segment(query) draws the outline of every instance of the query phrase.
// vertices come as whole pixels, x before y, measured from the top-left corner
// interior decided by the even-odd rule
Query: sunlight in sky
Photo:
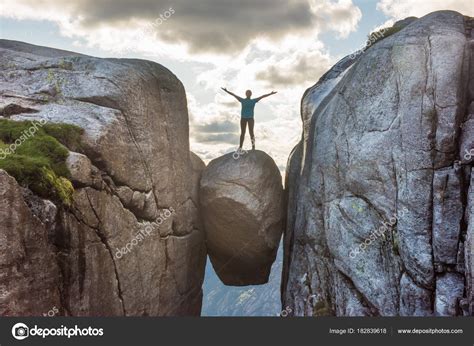
[[[275,160],[283,172],[289,153],[301,136],[300,101],[305,90],[316,82],[337,60],[363,47],[368,33],[378,27],[411,15],[420,16],[443,7],[473,14],[472,1],[434,1],[382,0],[378,1],[350,0],[260,0],[237,7],[217,4],[216,0],[190,1],[159,1],[145,0],[115,3],[111,8],[108,2],[84,0],[66,4],[58,0],[45,0],[40,7],[34,0],[4,0],[0,12],[0,37],[6,39],[17,40],[39,45],[69,50],[100,57],[116,57],[148,59],[166,66],[183,82],[187,92],[190,123],[191,149],[206,162],[238,147],[238,124],[240,108],[235,100],[220,90],[222,86],[242,96],[246,89],[251,89],[256,96],[275,90],[279,93],[262,101],[256,106],[255,125],[257,148],[268,152]],[[246,147],[251,146],[248,137]]]

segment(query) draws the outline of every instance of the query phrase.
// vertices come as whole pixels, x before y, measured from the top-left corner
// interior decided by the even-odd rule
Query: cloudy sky
[[[0,37],[68,50],[101,57],[129,57],[153,60],[167,67],[178,76],[186,88],[190,115],[191,149],[207,162],[212,159],[237,147],[239,132],[239,104],[231,97],[219,90],[224,86],[242,96],[246,89],[251,89],[255,96],[275,90],[279,93],[260,102],[256,109],[256,132],[257,147],[269,153],[283,171],[289,153],[300,137],[301,127],[299,112],[300,99],[305,89],[314,84],[325,71],[342,57],[362,47],[368,33],[376,28],[390,24],[394,21],[409,16],[422,16],[434,10],[452,9],[474,17],[473,0],[437,0],[431,1],[387,0],[154,0],[0,0]],[[250,144],[247,136],[246,147]]]

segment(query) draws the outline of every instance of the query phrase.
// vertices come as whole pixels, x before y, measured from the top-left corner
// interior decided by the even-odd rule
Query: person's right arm
[[[241,98],[235,94],[229,91],[225,88],[221,88],[222,90],[236,98],[239,101],[243,100],[241,99],[243,98]]]

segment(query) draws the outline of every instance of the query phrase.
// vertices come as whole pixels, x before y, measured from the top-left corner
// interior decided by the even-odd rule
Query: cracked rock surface
[[[24,316],[33,315],[40,316],[55,307],[59,308],[61,304],[61,287],[59,266],[55,258],[55,250],[48,238],[48,228],[52,227],[52,222],[56,218],[57,210],[52,203],[28,197],[14,179],[4,171],[0,169],[0,307],[0,316]]]
[[[2,251],[0,266],[5,290],[15,297],[26,292],[37,299],[27,300],[15,299],[15,307],[0,297],[0,315],[38,315],[56,306],[64,315],[81,316],[131,316],[200,315],[206,249],[198,209],[198,184],[202,161],[190,152],[187,104],[183,85],[169,70],[154,62],[131,59],[101,59],[14,41],[0,40],[0,104],[3,116],[13,120],[45,120],[49,122],[74,124],[84,129],[80,153],[71,152],[68,162],[75,188],[74,203],[70,208],[59,207],[53,223],[42,222],[31,209],[16,207],[26,203],[20,195],[11,193],[2,202],[0,213],[5,215],[0,226],[1,245],[19,248],[14,254],[16,260]],[[8,191],[18,189],[11,177],[2,172],[2,179],[8,182]],[[25,236],[22,224],[36,224],[34,233]],[[21,263],[19,275],[27,276],[24,282],[15,281],[13,275],[19,268],[17,263]],[[33,270],[32,266],[40,266],[45,272]],[[32,246],[36,251],[26,251]]]
[[[314,86],[306,91],[302,101],[303,136],[290,156],[286,180],[288,207],[282,290],[283,306],[289,306],[295,315],[384,316],[472,315],[472,239],[473,235],[472,186],[472,167],[474,158],[464,154],[466,149],[472,149],[474,134],[471,125],[474,96],[474,49],[471,25],[473,19],[451,11],[439,11],[414,21],[397,33],[385,38],[354,58],[346,57],[337,64]]]

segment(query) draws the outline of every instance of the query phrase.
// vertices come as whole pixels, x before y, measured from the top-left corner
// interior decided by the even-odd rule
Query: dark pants
[[[248,122],[249,131],[252,143],[252,147],[253,149],[255,144],[254,131],[254,119],[252,118],[241,118],[241,123],[240,121],[241,129],[240,144],[240,148],[242,148],[246,132],[246,127]]]

